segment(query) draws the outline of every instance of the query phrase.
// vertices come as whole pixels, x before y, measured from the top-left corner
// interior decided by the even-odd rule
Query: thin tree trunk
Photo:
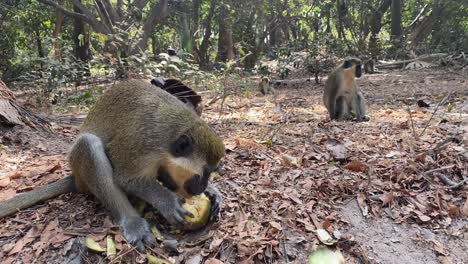
[[[377,36],[379,33],[381,29],[382,25],[382,20],[383,16],[389,8],[392,2],[392,0],[381,0],[381,2],[378,8],[374,9],[370,18],[370,28],[371,34],[369,42],[369,49],[372,55],[372,57],[376,57],[379,53],[379,49],[377,43]]]
[[[402,1],[400,0],[393,0],[392,2],[391,23],[391,35],[394,43],[398,43],[401,41],[402,33],[401,25],[402,15]]]
[[[198,62],[200,66],[201,69],[207,69],[209,62],[209,55],[208,50],[210,43],[209,44],[211,34],[212,32],[212,23],[213,17],[215,13],[215,9],[217,5],[218,0],[211,0],[210,7],[208,14],[204,22],[204,33],[201,45],[197,52],[198,54],[199,61]]]
[[[233,60],[234,56],[232,34],[232,25],[230,15],[229,4],[228,0],[224,0],[220,8],[220,11],[218,17],[219,28],[218,51],[216,61],[226,62],[232,60]]]
[[[82,61],[86,62],[92,59],[92,56],[89,48],[90,46],[90,40],[88,31],[86,29],[84,21],[82,19],[74,18],[73,27],[73,34],[72,38],[74,43],[74,52],[76,57]],[[74,5],[74,11],[78,13],[81,11]]]
[[[54,42],[54,46],[55,56],[57,60],[61,60],[61,54],[60,45],[58,39],[58,38],[60,34],[62,25],[64,18],[64,14],[61,10],[57,8],[56,11],[56,20],[55,27],[53,32],[53,36],[55,40]],[[58,5],[63,6],[64,2],[64,0],[59,0],[58,3]]]

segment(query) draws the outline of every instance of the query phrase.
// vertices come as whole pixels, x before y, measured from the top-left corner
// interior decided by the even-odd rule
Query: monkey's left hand
[[[206,188],[205,193],[210,199],[212,204],[211,207],[209,222],[214,222],[218,220],[221,207],[222,203],[222,195],[218,189],[214,186],[211,184]]]

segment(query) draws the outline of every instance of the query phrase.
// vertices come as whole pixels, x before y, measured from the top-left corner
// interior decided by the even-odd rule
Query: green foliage
[[[0,3],[0,76],[5,79],[14,80],[22,79],[36,81],[44,95],[50,95],[60,87],[89,78],[102,77],[112,78],[165,75],[189,79],[200,82],[207,78],[222,79],[231,74],[238,77],[253,69],[259,74],[268,75],[276,74],[279,78],[288,78],[294,70],[302,68],[313,74],[327,69],[335,57],[366,56],[393,58],[407,57],[410,51],[418,54],[434,52],[459,52],[468,49],[468,2],[455,0],[403,0],[401,39],[396,43],[390,35],[391,7],[384,10],[381,17],[377,17],[384,1],[376,0],[321,1],[299,0],[292,1],[272,0],[257,0],[221,1],[211,0],[189,1],[169,1],[167,17],[149,26],[144,23],[151,15],[152,8],[158,1],[150,1],[140,10],[126,3],[118,7],[118,1],[109,1],[113,12],[102,12],[95,1],[82,1],[91,16],[108,27],[108,31],[96,28],[88,19],[80,36],[74,36],[77,25],[72,17],[65,16],[58,39],[51,38],[55,27],[57,13],[55,8],[35,0],[7,0]],[[215,61],[219,44],[220,30],[219,23],[229,18],[231,22],[232,46],[235,58],[233,62],[223,63]],[[409,39],[417,24],[433,15],[438,15],[420,42],[413,47]],[[77,49],[86,45],[89,36],[89,51],[93,59],[84,63],[76,59]],[[123,19],[108,24],[106,14],[110,15],[114,13],[123,15]],[[55,59],[54,43],[58,43],[62,56],[61,62]],[[169,47],[177,49],[180,56],[171,58],[166,52]],[[229,12],[222,18],[220,5],[229,4]],[[63,8],[74,12],[72,2],[65,1]],[[148,36],[148,41],[140,51],[138,43]],[[205,69],[214,68],[211,73],[201,71],[198,64]],[[210,38],[204,42],[206,32]],[[208,27],[211,31],[205,32]]]

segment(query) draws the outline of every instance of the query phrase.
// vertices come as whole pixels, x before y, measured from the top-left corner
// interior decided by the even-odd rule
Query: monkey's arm
[[[121,184],[125,191],[142,199],[150,204],[157,209],[166,220],[172,225],[177,226],[186,225],[188,224],[184,217],[185,216],[194,217],[191,213],[182,207],[184,201],[183,197],[172,191],[171,191],[163,186],[157,181],[141,179],[133,181],[127,184]]]
[[[165,219],[174,226],[186,225],[188,224],[184,217],[185,216],[194,217],[191,213],[181,206],[184,202],[184,198],[176,193],[164,187],[158,182],[139,180],[141,181],[136,181],[131,184],[124,184],[126,191],[144,200],[149,203],[158,210]],[[210,199],[212,203],[210,215],[210,221],[216,221],[220,211],[222,202],[222,196],[218,189],[210,183],[205,191],[205,192]]]
[[[0,219],[4,217],[12,214],[20,210],[27,208],[40,202],[42,202],[55,197],[61,194],[70,192],[75,189],[74,178],[71,176],[69,176],[55,182],[38,188],[15,197],[3,202],[0,202]]]
[[[355,97],[353,101],[354,105],[355,106],[353,106],[356,113],[356,120],[359,121],[369,121],[369,117],[367,115],[367,108],[365,99],[362,94],[361,92],[357,92]]]
[[[338,119],[338,112],[336,108],[337,107],[335,97],[335,96],[332,92],[332,96],[331,94],[329,98],[328,96],[328,112],[330,116],[330,120],[333,120]]]
[[[97,197],[102,204],[108,209],[123,228],[123,235],[131,244],[136,246],[139,250],[143,250],[145,245],[152,245],[155,241],[148,224],[138,213],[130,203],[127,197],[120,187],[115,182],[116,179],[110,161],[106,155],[104,145],[100,138],[93,134],[87,133],[83,133],[78,139],[71,151],[69,157],[70,165],[75,176],[79,182],[85,186],[78,185],[83,188],[83,187]]]

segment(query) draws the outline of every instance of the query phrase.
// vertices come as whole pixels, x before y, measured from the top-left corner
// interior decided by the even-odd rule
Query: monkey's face
[[[362,76],[362,72],[361,61],[358,59],[349,59],[344,62],[343,67],[346,70],[350,70],[354,71],[354,75],[358,78]]]
[[[203,127],[188,131],[180,136],[170,145],[169,156],[159,170],[158,175],[158,179],[168,188],[186,197],[189,197],[203,193],[208,185],[211,173],[217,170],[219,161],[224,155],[224,145],[221,139],[217,136],[208,128],[204,126]]]

